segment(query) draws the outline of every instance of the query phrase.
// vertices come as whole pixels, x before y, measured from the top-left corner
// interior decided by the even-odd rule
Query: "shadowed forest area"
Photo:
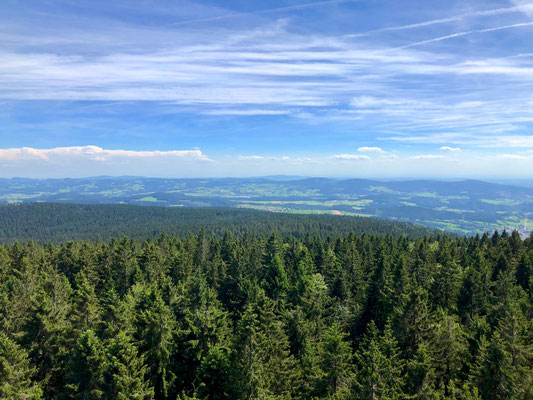
[[[246,234],[253,237],[266,236],[275,231],[283,237],[292,236],[300,239],[309,234],[316,235],[323,238],[349,233],[388,234],[399,236],[405,235],[412,238],[425,236],[444,235],[442,231],[414,224],[394,222],[365,217],[321,215],[294,215],[255,210],[210,207],[194,208],[170,208],[108,204],[94,205],[44,203],[17,205],[0,205],[0,243],[12,243],[17,241],[62,242],[77,240],[108,240],[122,236],[127,236],[138,240],[153,239],[164,233],[181,237],[202,232],[209,235],[221,236],[225,233],[236,235]]]

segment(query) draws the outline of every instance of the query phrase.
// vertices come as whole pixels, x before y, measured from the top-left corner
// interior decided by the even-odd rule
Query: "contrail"
[[[531,22],[519,23],[515,24],[496,27],[484,29],[480,29],[461,32],[435,38],[413,43],[395,48],[390,50],[398,50],[413,47],[430,43],[437,42],[454,38],[459,37],[470,35],[476,33],[483,33],[501,30],[522,27],[529,26],[533,26],[533,21]]]
[[[230,13],[222,15],[210,17],[194,19],[183,21],[181,21],[171,24],[173,26],[177,26],[189,24],[213,21],[227,19],[235,17],[239,17],[247,15],[252,15],[270,13],[300,9],[325,5],[358,1],[359,0],[325,0],[327,1],[322,1],[290,6],[276,8],[266,9],[255,11]]]
[[[529,3],[529,4],[505,8],[491,9],[460,14],[445,18],[430,20],[412,24],[397,26],[380,28],[360,33],[345,35],[346,38],[363,37],[375,33],[391,31],[411,29],[452,22],[456,22],[469,17],[492,16],[515,12],[528,11],[533,11],[533,3]]]
[[[533,21],[530,22],[520,23],[509,25],[491,28],[484,29],[480,30],[476,30],[475,32],[479,32],[483,33],[484,32],[488,32],[500,30],[505,29],[518,27],[531,26],[533,25]]]

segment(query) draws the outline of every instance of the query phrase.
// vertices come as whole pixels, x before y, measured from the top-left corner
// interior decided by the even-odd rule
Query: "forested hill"
[[[33,243],[0,246],[0,399],[144,400],[350,400],[354,399],[441,400],[531,400],[533,396],[533,304],[532,300],[533,242],[514,233],[478,237],[415,239],[350,234],[329,239],[281,237],[261,238],[199,235],[182,238],[165,236],[144,242],[124,238],[107,243],[86,241],[44,246]]]
[[[19,205],[0,205],[0,243],[11,243],[15,241],[62,242],[73,240],[107,240],[125,235],[134,238],[142,240],[156,237],[163,233],[170,235],[184,236],[201,232],[210,235],[223,235],[226,231],[238,236],[244,233],[254,237],[261,235],[266,236],[276,230],[282,237],[291,236],[299,238],[309,235],[323,238],[348,233],[379,235],[390,234],[394,236],[406,235],[411,238],[440,235],[444,233],[433,229],[413,224],[388,221],[365,217],[347,216],[286,214],[246,209],[226,208],[168,208],[144,206],[118,205],[93,205],[37,203]]]

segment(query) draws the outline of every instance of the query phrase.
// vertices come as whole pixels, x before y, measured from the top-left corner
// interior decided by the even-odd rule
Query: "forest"
[[[365,217],[322,215],[294,215],[255,210],[223,207],[208,207],[196,208],[188,207],[170,208],[109,204],[97,205],[48,203],[36,203],[19,205],[0,205],[0,243],[9,243],[32,240],[42,243],[51,242],[63,242],[75,240],[108,240],[125,235],[138,240],[153,239],[164,233],[175,236],[204,233],[210,235],[222,236],[226,232],[236,235],[247,234],[254,237],[267,236],[275,230],[283,237],[288,236],[303,238],[308,234],[317,235],[323,238],[333,235],[355,233],[405,235],[412,238],[425,236],[442,235],[441,231],[415,224],[394,222]]]
[[[301,237],[272,233],[265,235],[200,233],[183,236],[161,235],[155,239],[139,240],[125,237],[108,241],[81,241],[41,244],[33,242],[0,245],[0,399],[417,399],[533,399],[533,236],[523,241],[516,232],[468,237],[359,234],[306,235]]]

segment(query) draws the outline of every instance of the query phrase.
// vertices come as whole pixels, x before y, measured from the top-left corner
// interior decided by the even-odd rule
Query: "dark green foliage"
[[[390,325],[386,326],[382,335],[373,321],[369,325],[356,354],[357,366],[357,383],[356,388],[357,398],[366,399],[398,399],[402,398],[403,374],[403,362],[401,358],[397,342],[392,332]]]
[[[324,332],[320,357],[322,373],[323,377],[322,382],[324,393],[335,398],[348,398],[353,384],[353,376],[352,351],[351,347],[347,340],[347,335],[336,322]]]
[[[56,203],[36,203],[19,205],[0,205],[0,243],[12,243],[16,241],[63,242],[74,240],[106,240],[126,236],[138,239],[152,239],[163,233],[181,236],[201,233],[220,236],[229,231],[238,236],[244,232],[254,237],[267,236],[274,230],[284,237],[293,236],[302,238],[309,233],[324,238],[331,235],[354,233],[406,235],[412,237],[441,234],[442,232],[422,226],[388,221],[365,217],[354,217],[326,215],[295,215],[243,209],[206,207],[200,208],[186,208],[178,207],[170,208],[108,204],[103,205],[60,204]],[[204,248],[200,247],[191,254],[195,262],[201,261],[201,257],[205,255],[205,241]]]
[[[153,398],[153,389],[150,382],[146,379],[148,368],[144,359],[144,354],[140,353],[134,344],[132,338],[129,338],[123,330],[111,342],[108,348],[109,366],[107,373],[108,386],[106,388],[106,397],[110,399],[127,400],[132,399],[147,400]]]
[[[264,228],[252,229],[254,234],[219,234],[208,229],[185,237],[164,235],[142,242],[128,237],[108,242],[75,242],[41,245],[35,243],[0,245],[0,399],[199,399],[203,400],[242,399],[449,399],[480,400],[505,399],[530,400],[533,394],[533,303],[531,299],[532,240],[520,241],[514,233],[472,238],[385,236],[365,234],[336,234],[327,239],[321,230],[303,237],[290,236],[281,223],[283,233],[260,235]]]
[[[80,337],[77,343],[71,353],[67,367],[66,379],[67,383],[65,390],[65,398],[85,400],[96,399],[104,399],[104,383],[105,373],[108,367],[105,349],[102,343],[92,330],[86,330]]]
[[[26,351],[19,346],[4,333],[0,333],[0,398],[13,399],[30,399],[34,400],[41,399],[41,391],[38,384],[32,381],[34,369],[31,365]]]

